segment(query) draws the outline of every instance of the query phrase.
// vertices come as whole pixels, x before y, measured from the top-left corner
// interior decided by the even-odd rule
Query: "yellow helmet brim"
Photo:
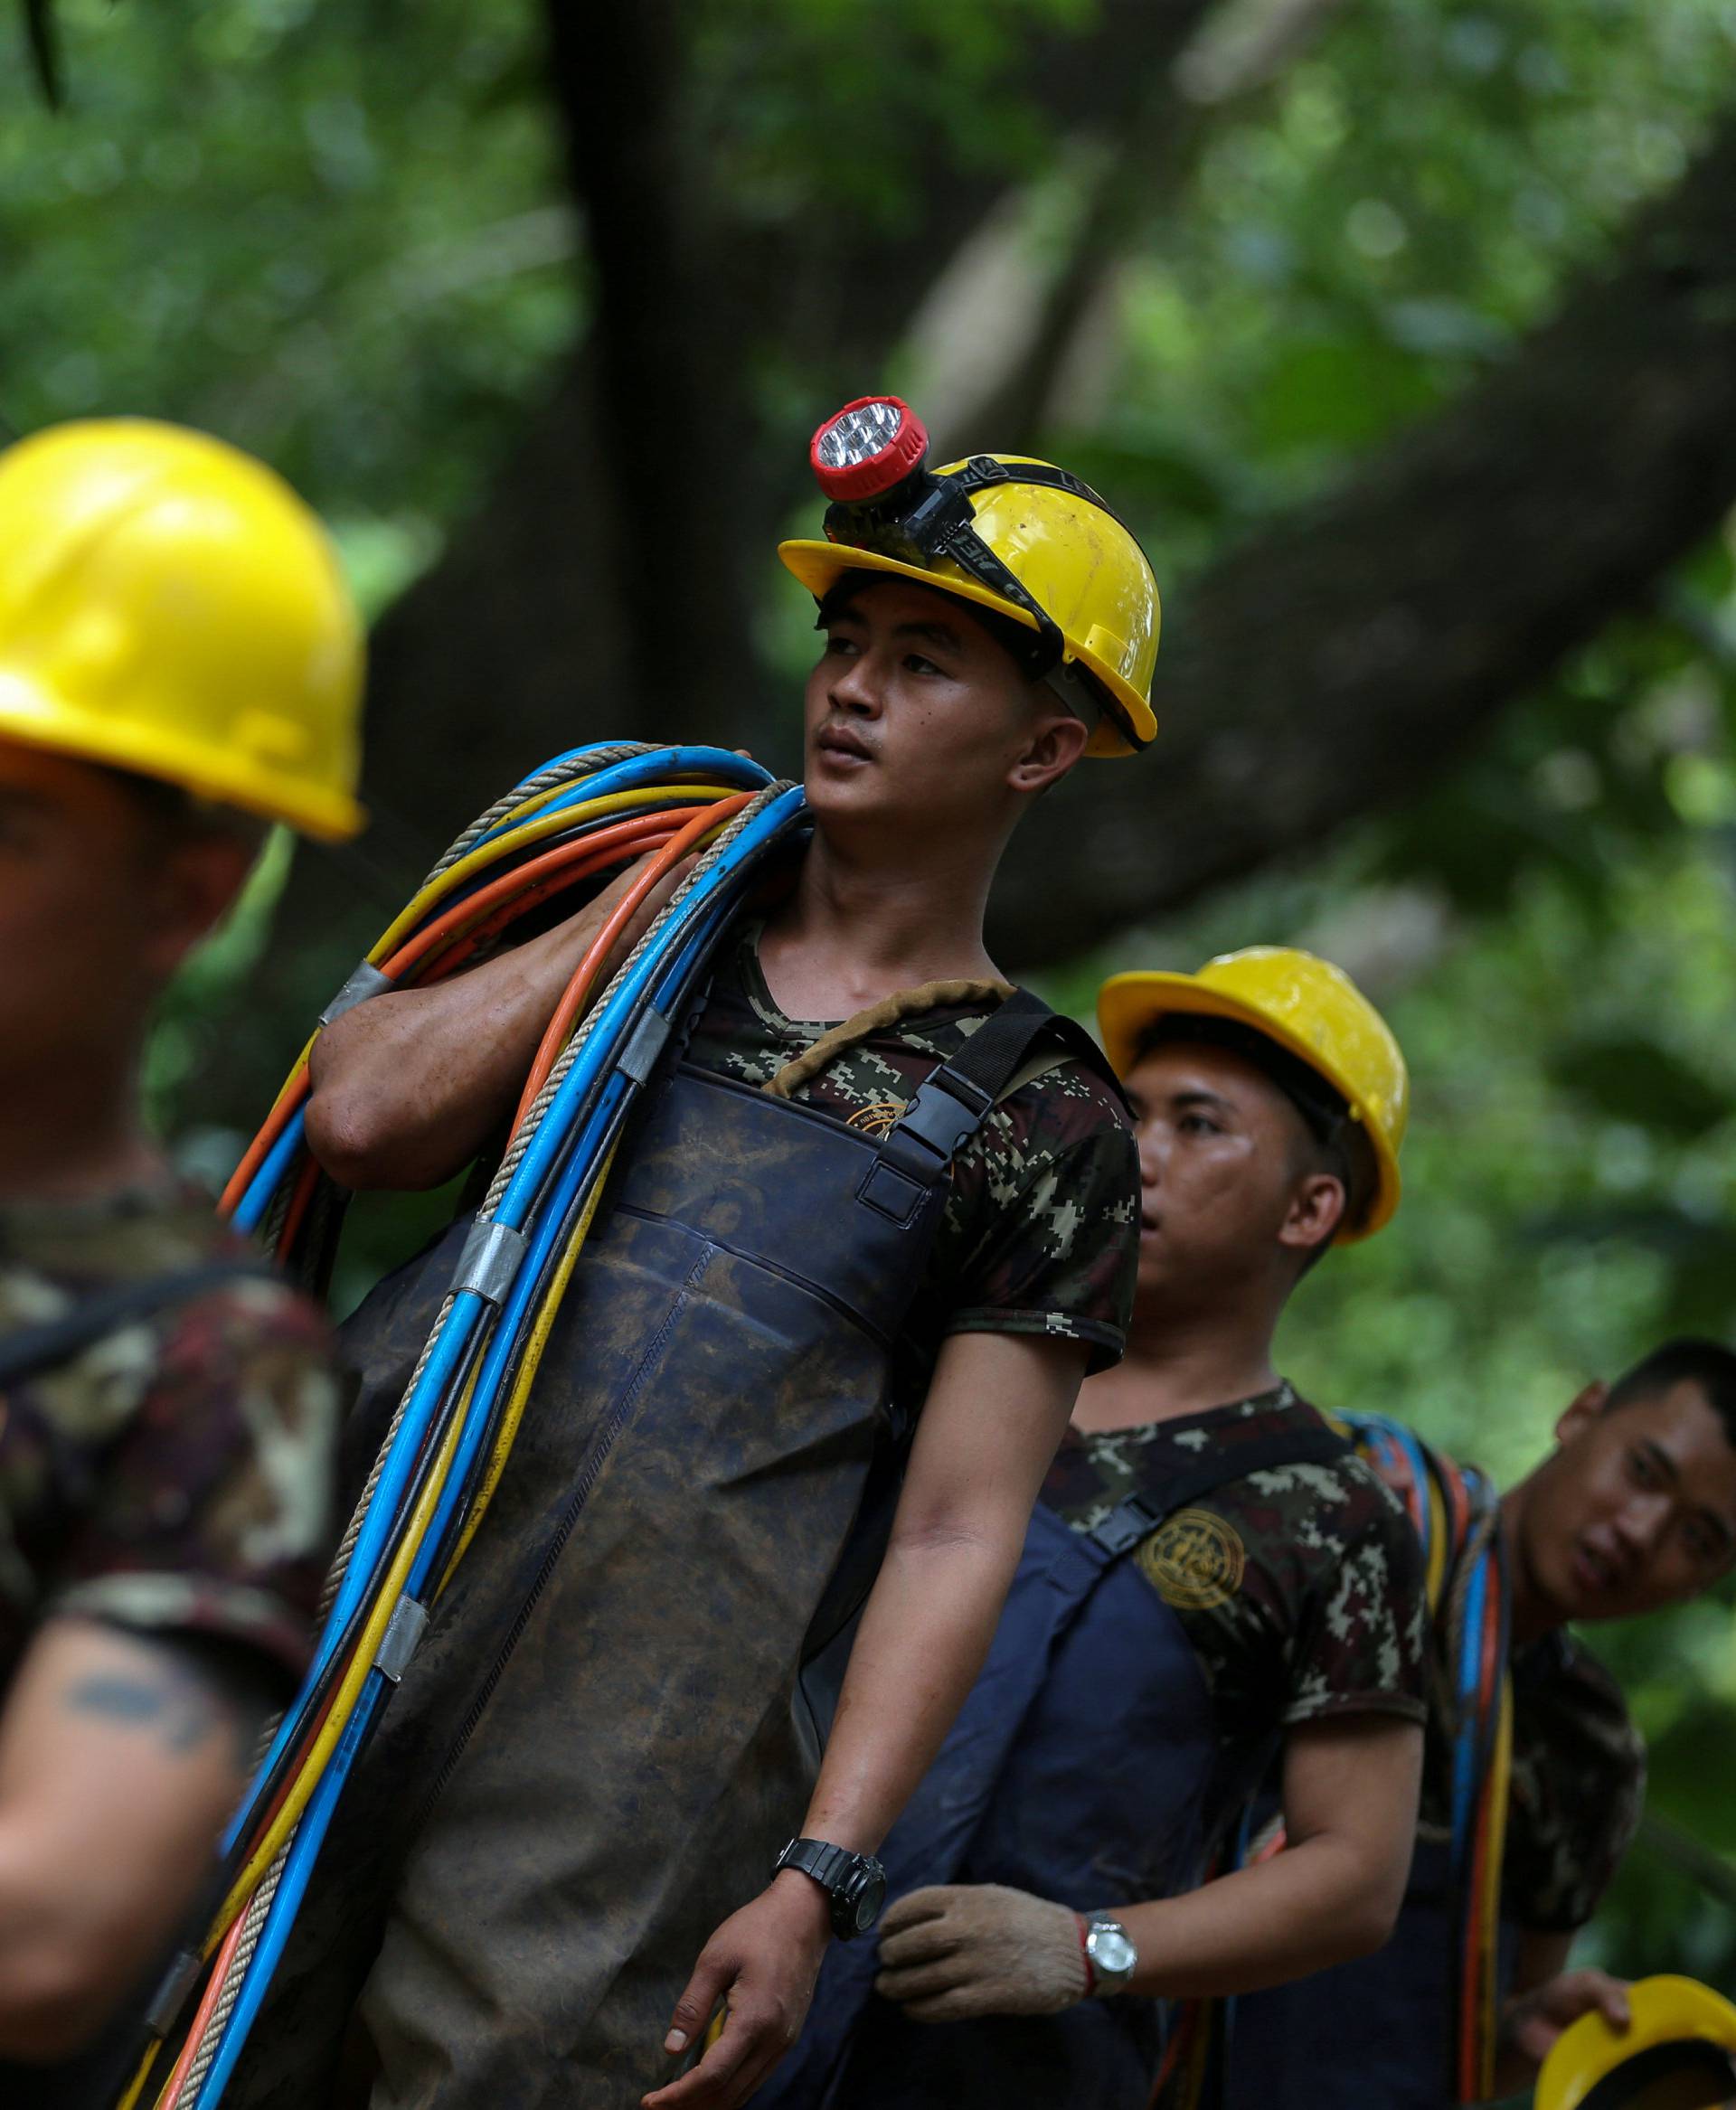
[[[318,839],[335,842],[352,839],[367,825],[366,809],[344,793],[288,778],[282,773],[259,766],[242,753],[219,754],[202,739],[180,738],[169,728],[84,710],[0,667],[0,738],[163,780],[212,802],[231,805],[265,819],[284,822]]]
[[[1113,1069],[1124,1079],[1136,1060],[1142,1040],[1159,1018],[1181,1014],[1222,1018],[1248,1026],[1307,1065],[1339,1092],[1366,1137],[1376,1164],[1376,1190],[1355,1226],[1342,1225],[1333,1242],[1346,1245],[1369,1238],[1389,1222],[1400,1203],[1401,1182],[1397,1156],[1379,1121],[1371,1119],[1354,1083],[1272,1014],[1183,973],[1130,972],[1111,977],[1099,993],[1099,1031]]]
[[[1537,2110],[1575,2110],[1599,2084],[1628,2062],[1667,2045],[1708,2044],[1736,2057],[1736,2006],[1708,1986],[1684,1976],[1664,1973],[1636,1982],[1628,1988],[1631,2023],[1626,2031],[1618,2031],[1599,2013],[1586,2014],[1561,2031],[1541,2068],[1534,2096]]]
[[[967,577],[954,577],[880,553],[825,541],[792,540],[778,544],[778,557],[818,602],[847,571],[870,571],[904,578],[930,589],[979,605],[1034,632],[1038,626],[1027,610]],[[1112,698],[1112,708],[1100,716],[1085,749],[1086,754],[1100,758],[1136,755],[1155,738],[1158,725],[1149,702],[1096,655],[1070,644],[1065,656],[1088,669]]]

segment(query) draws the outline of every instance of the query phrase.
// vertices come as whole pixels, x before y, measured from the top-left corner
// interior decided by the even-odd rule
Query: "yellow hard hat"
[[[357,833],[366,817],[356,802],[363,655],[361,623],[322,525],[283,481],[255,459],[204,434],[149,419],[78,420],[43,431],[0,453],[0,735],[170,781],[204,798],[288,823],[317,837],[344,838]]]
[[[1134,536],[1080,478],[1032,457],[981,456],[926,471],[927,433],[899,398],[861,398],[819,429],[809,452],[823,487],[834,500],[826,518],[826,541],[786,541],[778,551],[786,567],[820,600],[847,570],[868,570],[904,577],[974,602],[1032,632],[1052,649],[1046,657],[1093,676],[1099,715],[1085,752],[1096,756],[1127,756],[1149,743],[1157,730],[1149,698],[1160,629],[1160,600],[1152,568]]]
[[[1196,974],[1125,973],[1107,980],[1099,995],[1099,1030],[1112,1066],[1123,1077],[1133,1067],[1145,1037],[1160,1018],[1181,1014],[1227,1019],[1250,1028],[1301,1060],[1332,1086],[1368,1139],[1376,1165],[1376,1188],[1354,1221],[1342,1225],[1335,1242],[1351,1243],[1382,1228],[1397,1208],[1401,1190],[1398,1160],[1409,1115],[1409,1076],[1401,1050],[1383,1019],[1342,969],[1306,951],[1292,947],[1255,947],[1214,957]]]
[[[1542,2067],[1533,2099],[1537,2110],[1643,2110],[1643,2105],[1670,2105],[1676,2110],[1736,2102],[1736,2006],[1707,1986],[1686,1977],[1658,1974],[1629,1986],[1630,2028],[1618,2032],[1597,2011],[1584,2016],[1561,2031]]]

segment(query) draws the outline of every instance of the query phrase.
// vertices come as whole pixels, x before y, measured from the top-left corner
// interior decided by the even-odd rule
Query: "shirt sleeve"
[[[1382,1712],[1421,1722],[1426,1719],[1427,1603],[1420,1547],[1407,1519],[1386,1491],[1359,1466],[1344,1481],[1344,1499],[1336,1512],[1324,1505],[1310,1528],[1328,1535],[1343,1532],[1338,1556],[1309,1595],[1290,1650],[1289,1697],[1282,1719],[1288,1726],[1332,1719],[1356,1712]]]
[[[946,1331],[1038,1334],[1088,1343],[1092,1371],[1117,1362],[1124,1350],[1137,1263],[1139,1181],[1136,1144],[1125,1115],[1106,1084],[1071,1060],[1048,1072],[995,1110],[957,1166],[948,1212],[967,1229],[967,1241]]]
[[[45,1614],[76,1614],[141,1631],[205,1635],[254,1650],[290,1685],[301,1676],[310,1654],[314,1613],[331,1540],[336,1397],[324,1320],[287,1286],[241,1281],[176,1311],[158,1338],[155,1368],[136,1411],[106,1452],[76,1529],[61,1547],[41,1607]]]

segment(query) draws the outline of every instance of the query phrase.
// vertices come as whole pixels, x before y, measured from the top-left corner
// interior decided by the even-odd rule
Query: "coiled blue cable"
[[[678,747],[663,749],[609,766],[564,787],[537,809],[537,818],[615,793],[683,781],[724,783],[750,790],[760,790],[774,781],[763,767],[732,751],[709,747]],[[507,818],[483,834],[470,848],[474,851],[525,824],[522,819]]]
[[[541,1120],[493,1219],[526,1230],[527,1243],[483,1362],[440,1501],[406,1579],[406,1595],[421,1599],[458,1514],[495,1402],[548,1260],[588,1180],[599,1175],[602,1147],[635,1084],[618,1069],[593,1097],[593,1088],[618,1057],[648,1002],[667,1013],[688,993],[696,972],[739,904],[743,887],[762,854],[802,824],[803,795],[793,789],[772,802],[725,847],[600,1009],[586,1041]],[[484,1302],[469,1291],[460,1293],[439,1330],[382,1473],[323,1635],[321,1652],[258,1777],[262,1779],[288,1739],[298,1734],[306,1701],[355,1608],[363,1602],[391,1534],[394,1502],[401,1500],[446,1385],[458,1379]],[[390,1688],[382,1672],[373,1670],[291,1842],[275,1897],[197,2101],[196,2110],[213,2110],[242,2050],[275,1972],[348,1775]],[[253,1808],[251,1794],[224,1844],[241,1835]],[[571,1150],[568,1131],[588,1101],[591,1110]]]
[[[305,1108],[298,1109],[257,1172],[233,1213],[232,1221],[237,1230],[249,1235],[253,1234],[303,1143],[306,1122]]]
[[[764,808],[699,878],[660,937],[599,1009],[587,1041],[539,1124],[495,1212],[495,1220],[520,1230],[541,1187],[564,1156],[571,1119],[603,1070],[613,1063],[651,984],[668,965],[662,955],[689,936],[705,910],[736,875],[800,824],[804,801],[794,788]],[[341,1643],[353,1614],[370,1594],[401,1503],[446,1386],[454,1380],[476,1329],[491,1308],[475,1291],[462,1291],[456,1298],[437,1334],[386,1457],[305,1683],[274,1738],[262,1767],[222,1842],[226,1854],[245,1833],[255,1812],[258,1786],[290,1744],[304,1732],[313,1691]],[[271,1154],[276,1159],[290,1131]]]

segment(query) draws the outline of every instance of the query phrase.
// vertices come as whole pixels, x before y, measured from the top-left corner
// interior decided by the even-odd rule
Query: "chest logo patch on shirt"
[[[1237,1595],[1247,1562],[1243,1542],[1232,1526],[1214,1512],[1194,1507],[1176,1512],[1141,1544],[1136,1557],[1141,1568],[1167,1603],[1180,1609],[1205,1610],[1216,1607]]]
[[[881,1099],[858,1108],[850,1116],[847,1124],[848,1127],[876,1136],[883,1136],[889,1133],[906,1111],[906,1102],[894,1099]]]

